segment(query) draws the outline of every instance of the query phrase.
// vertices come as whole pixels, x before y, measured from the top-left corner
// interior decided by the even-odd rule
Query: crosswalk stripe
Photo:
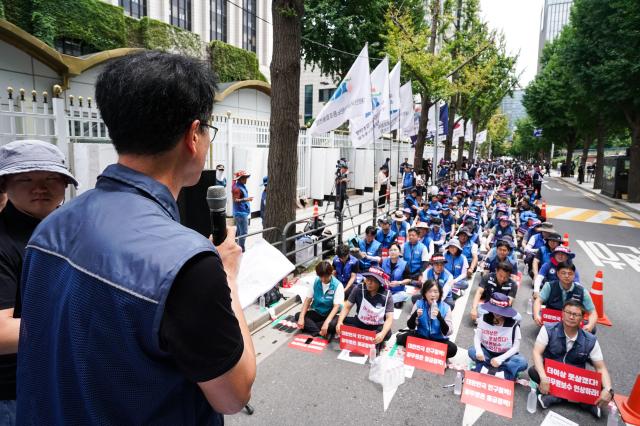
[[[574,208],[566,212],[558,215],[557,213],[555,216],[556,219],[568,220],[585,213],[590,213],[590,211],[585,209],[578,208]]]
[[[601,223],[606,219],[610,218],[612,214],[608,211],[602,211],[597,214],[586,220],[586,222],[593,223]]]
[[[554,218],[560,215],[568,212],[572,210],[574,208],[568,207],[556,206],[552,209],[549,208],[549,205],[547,208],[547,215]],[[549,213],[553,213],[550,216]]]
[[[584,222],[617,226],[621,226],[633,228],[640,228],[640,221],[636,220],[632,217],[615,209],[611,209],[611,211],[595,210],[574,207],[558,206],[547,206],[547,218],[552,219],[567,220]]]
[[[591,210],[587,210],[577,215],[571,217],[571,220],[578,221],[586,221],[594,216],[599,212]]]

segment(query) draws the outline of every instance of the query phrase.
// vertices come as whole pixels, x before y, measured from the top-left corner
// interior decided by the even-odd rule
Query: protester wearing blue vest
[[[542,326],[541,308],[543,304],[548,308],[557,310],[561,309],[565,301],[571,299],[577,300],[589,314],[588,322],[584,327],[584,331],[594,332],[598,317],[597,313],[589,292],[579,283],[575,279],[575,264],[568,262],[557,264],[557,272],[558,280],[549,282],[541,289],[539,297],[535,298],[533,309],[534,319],[538,325]]]
[[[419,299],[413,307],[412,314],[406,323],[410,331],[398,333],[396,342],[400,345],[405,346],[408,337],[416,337],[447,344],[447,358],[451,358],[455,356],[457,352],[457,346],[449,340],[449,336],[453,333],[453,323],[450,306],[442,300],[443,296],[442,288],[435,281],[427,280],[420,290]]]
[[[333,260],[334,276],[343,284],[345,297],[348,297],[348,295],[353,288],[353,286],[356,281],[357,275],[359,272],[359,262],[350,252],[349,248],[345,243],[336,248],[336,255]]]
[[[457,237],[462,248],[462,254],[467,260],[468,265],[467,274],[467,279],[471,278],[478,264],[478,246],[470,240],[472,233],[467,227],[461,227],[457,234]]]
[[[497,376],[509,380],[515,380],[520,372],[527,369],[527,360],[519,354],[521,335],[517,311],[511,307],[509,297],[501,293],[494,293],[487,302],[481,305],[482,311],[487,312],[480,317],[474,336],[474,345],[468,349],[468,357],[476,363],[475,372],[493,373]]]
[[[426,281],[428,280],[436,282],[443,290],[443,295],[442,299],[450,306],[452,310],[455,308],[455,303],[453,299],[452,288],[453,290],[453,277],[449,271],[445,268],[446,260],[442,254],[434,254],[430,260],[431,267],[423,273],[423,280]],[[414,295],[412,298],[412,302],[419,300],[419,295]]]
[[[381,248],[388,249],[395,240],[396,238],[396,232],[392,230],[389,218],[385,217],[378,220],[380,228],[379,230],[378,228],[375,239],[381,244]]]
[[[414,188],[416,184],[416,176],[409,164],[405,164],[402,180],[402,191],[406,193],[404,194],[409,196],[411,188]]]
[[[311,294],[306,297],[300,312],[295,315],[295,319],[300,329],[314,337],[318,336],[322,336],[331,341],[335,333],[337,321],[337,315],[344,301],[344,288],[341,282],[333,275],[334,269],[328,261],[322,261],[316,265],[315,271],[317,276],[314,282]]]
[[[497,240],[505,236],[511,236],[512,241],[516,241],[516,235],[515,228],[512,224],[512,220],[508,216],[504,215],[499,218],[499,223],[494,227],[490,231],[486,239],[485,249],[488,251],[493,245]]]
[[[440,252],[446,242],[447,233],[441,228],[442,223],[442,219],[438,217],[431,218],[431,229],[429,233],[429,237],[433,242],[433,252]]]
[[[254,197],[249,197],[246,185],[247,180],[250,175],[249,173],[243,170],[239,170],[234,175],[234,182],[232,191],[233,201],[233,214],[236,226],[236,237],[242,236],[248,234],[248,230],[251,213],[251,208],[250,204]],[[245,247],[245,237],[243,237],[238,239],[238,243],[244,253]]]
[[[410,217],[411,219],[415,218],[419,210],[420,210],[418,202],[416,198],[417,196],[417,188],[411,188],[409,194],[405,197],[404,206],[403,204],[404,210],[409,209],[410,213]]]
[[[422,222],[429,223],[431,219],[430,213],[429,212],[428,203],[424,202],[423,202],[421,206],[422,207],[419,211],[418,209],[417,219],[415,220]]]
[[[502,262],[507,262],[511,264],[514,277],[517,276],[517,261],[515,257],[515,253],[513,251],[513,244],[507,236],[498,240],[495,247],[490,250],[484,263],[483,277],[496,271],[498,264]]]
[[[599,343],[594,335],[580,328],[580,323],[584,314],[584,308],[577,300],[569,299],[562,305],[562,321],[554,324],[547,324],[541,328],[536,340],[533,351],[534,366],[528,369],[529,376],[534,382],[539,384],[538,389],[539,393],[538,400],[543,409],[564,401],[564,400],[549,394],[550,380],[545,371],[544,360],[549,359],[585,369],[588,363],[593,366],[596,372],[600,373],[602,381],[602,390],[595,405],[579,404],[581,408],[590,412],[597,418],[601,418],[601,408],[606,407],[613,397],[612,382]]]
[[[424,222],[419,222],[414,226],[418,231],[419,241],[427,248],[428,254],[429,259],[435,250],[434,247],[434,243],[430,235],[430,227],[428,223]]]
[[[397,238],[402,238],[405,242],[407,237],[407,232],[410,227],[406,220],[404,213],[400,209],[399,211],[394,212],[391,218],[393,223],[391,225],[391,231],[395,233]]]
[[[406,285],[410,283],[411,279],[407,277],[407,263],[404,259],[400,257],[400,246],[394,242],[389,249],[389,257],[383,260],[381,266],[383,270],[389,277],[389,288],[391,291],[395,308],[402,308],[404,302],[407,298]]]
[[[532,268],[534,275],[534,280],[536,275],[538,275],[540,267],[546,263],[549,262],[556,247],[560,246],[562,241],[562,237],[557,233],[550,233],[545,239],[545,244],[542,246],[540,248],[536,254],[532,262]]]
[[[539,293],[540,289],[546,282],[555,281],[559,279],[557,275],[557,266],[561,263],[572,262],[576,255],[567,247],[563,246],[559,246],[554,249],[553,254],[548,263],[543,264],[535,278],[534,283],[534,293]],[[576,269],[574,281],[580,282],[580,277],[578,272]]]
[[[368,226],[365,231],[365,237],[358,241],[360,253],[360,270],[365,273],[370,267],[379,265],[381,258],[381,243],[375,239],[376,233],[376,229],[372,226]]]
[[[222,425],[222,414],[239,412],[249,400],[256,369],[253,344],[237,294],[236,280],[242,255],[240,247],[234,243],[234,229],[229,229],[228,238],[216,249],[208,239],[180,224],[176,200],[181,188],[197,184],[216,130],[209,124],[215,97],[215,78],[210,66],[187,56],[146,50],[109,61],[96,81],[96,101],[118,155],[118,163],[107,167],[93,188],[56,210],[39,225],[27,247],[23,269],[22,320],[19,342],[17,424],[183,424]],[[154,108],[145,107],[153,99]]]
[[[451,207],[444,205],[442,209],[441,217],[442,221],[442,226],[444,230],[448,237],[453,237],[455,234],[455,219],[454,215],[451,211]]]
[[[268,176],[264,176],[262,186],[264,187],[261,195],[260,212],[260,216],[264,221],[266,208],[267,190],[268,180]]]
[[[468,288],[467,276],[468,262],[466,258],[462,253],[462,249],[458,239],[454,238],[445,246],[446,250],[444,254],[444,257],[446,261],[445,269],[450,272],[453,277],[453,286],[454,290],[463,290]],[[461,295],[459,291],[455,292],[459,296]]]
[[[416,228],[410,228],[408,232],[408,241],[404,244],[403,251],[403,257],[408,265],[408,271],[409,277],[413,280],[420,279],[420,277],[428,265],[429,257],[429,250],[419,240],[418,232]]]

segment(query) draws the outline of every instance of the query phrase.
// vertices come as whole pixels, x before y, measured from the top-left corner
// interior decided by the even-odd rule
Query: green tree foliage
[[[484,150],[488,151],[485,155],[492,157],[499,157],[505,155],[507,152],[507,138],[510,134],[507,117],[502,113],[497,111],[489,120],[487,127],[487,131],[488,141],[482,145],[481,154],[484,154]]]
[[[542,161],[545,154],[550,152],[551,144],[550,140],[543,133],[541,137],[534,136],[534,132],[536,128],[530,117],[527,116],[516,121],[516,128],[513,136],[513,140],[510,151],[511,155],[524,159],[534,159]]]

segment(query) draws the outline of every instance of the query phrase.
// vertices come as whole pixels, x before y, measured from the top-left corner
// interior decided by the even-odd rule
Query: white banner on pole
[[[467,120],[466,123],[465,141],[469,142],[473,140],[473,124],[471,120]]]
[[[487,130],[483,130],[485,131],[478,132],[476,136],[476,143],[479,145],[486,141],[487,135]]]
[[[318,115],[312,125],[309,131],[313,135],[324,133],[336,129],[346,121],[356,117],[365,116],[371,111],[371,86],[369,77],[368,46],[365,45],[344,79],[338,86],[330,99]]]
[[[414,101],[411,81],[409,81],[400,88],[400,126],[403,136],[414,136],[416,133],[414,115]]]
[[[454,128],[452,136],[452,140],[456,143],[460,137],[464,136],[464,122],[461,120],[454,124]]]
[[[374,70],[370,76],[372,110],[366,115],[354,118],[350,122],[350,130],[352,143],[356,148],[367,144],[380,137],[384,133],[389,133],[389,88],[388,57],[385,57],[381,63]]]
[[[389,75],[389,91],[390,127],[389,131],[398,130],[399,128],[400,104],[400,84],[401,62],[399,61],[394,67]]]

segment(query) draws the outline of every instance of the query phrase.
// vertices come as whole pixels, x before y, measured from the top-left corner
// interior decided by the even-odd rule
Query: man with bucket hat
[[[232,188],[233,204],[233,214],[236,226],[236,237],[246,235],[248,232],[249,222],[251,214],[251,201],[253,201],[253,197],[250,197],[246,185],[247,180],[251,175],[244,170],[239,170],[234,175],[234,183]],[[244,253],[245,247],[245,237],[239,238],[238,243]]]
[[[21,317],[20,283],[25,247],[37,225],[64,202],[66,185],[72,184],[77,187],[78,183],[74,176],[67,169],[64,155],[54,144],[37,140],[22,140],[12,142],[0,147],[0,192],[7,195],[7,206],[0,214],[0,341],[0,351],[7,355],[0,355],[0,417],[15,419],[16,379],[16,358]]]
[[[481,305],[482,310],[486,313],[479,318],[478,325],[474,337],[474,345],[468,351],[469,357],[476,362],[475,372],[489,372],[496,371],[495,376],[503,376],[508,380],[515,380],[519,372],[526,370],[528,361],[519,353],[521,337],[519,322],[515,319],[519,313],[511,307],[511,301],[509,297],[499,292],[494,292],[485,304]]]

